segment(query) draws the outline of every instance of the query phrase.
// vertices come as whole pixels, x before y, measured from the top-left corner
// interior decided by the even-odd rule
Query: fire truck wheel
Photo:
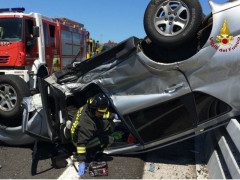
[[[37,74],[37,77],[43,78],[47,76],[48,74],[47,70],[42,67]]]
[[[42,78],[46,77],[48,74],[47,70],[42,67],[42,69],[41,67],[37,74],[37,77]],[[39,89],[38,80],[36,86],[37,92]]]
[[[30,91],[28,86],[24,80],[18,76],[12,75],[4,75],[0,76],[0,124],[1,124],[8,127],[15,127],[21,125],[21,118],[23,110],[21,106],[21,102],[23,98],[23,97],[27,97],[31,95]]]
[[[144,28],[146,33],[151,40],[160,46],[169,48],[178,47],[183,44],[188,42],[196,36],[196,34],[200,27],[202,20],[202,9],[200,4],[198,0],[151,0],[145,12],[144,19]]]

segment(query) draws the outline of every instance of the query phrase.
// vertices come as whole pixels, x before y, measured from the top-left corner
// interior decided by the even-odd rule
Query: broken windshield
[[[0,41],[18,42],[22,41],[22,21],[23,23],[22,18],[0,18]]]

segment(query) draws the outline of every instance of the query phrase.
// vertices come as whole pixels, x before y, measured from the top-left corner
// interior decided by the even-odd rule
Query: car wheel
[[[27,97],[30,96],[30,91],[26,83],[23,79],[18,76],[12,75],[5,75],[0,77],[0,118],[1,124],[10,127],[15,127],[20,125],[22,123],[18,120],[21,119],[21,118],[23,110],[21,106],[21,102],[23,98],[23,97]]]
[[[198,0],[151,0],[145,12],[144,19],[144,26],[146,33],[151,40],[160,46],[169,47],[175,47],[179,46],[184,43],[189,42],[196,34],[201,24],[202,20],[202,15],[203,15],[201,6]]]

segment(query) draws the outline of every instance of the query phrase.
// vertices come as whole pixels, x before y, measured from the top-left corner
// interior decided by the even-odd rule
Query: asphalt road
[[[189,164],[194,164],[194,154],[189,152],[189,151],[193,149],[193,145],[192,140],[190,140],[156,151],[147,154],[132,156],[104,156],[104,160],[108,161],[109,171],[109,176],[103,177],[96,177],[93,179],[142,179],[144,171],[144,162],[151,162],[155,163],[158,162],[163,163],[167,165],[167,169],[173,165],[180,165],[184,167]],[[51,160],[48,155],[48,152],[51,151],[52,147],[49,143],[41,147],[41,155],[36,170],[36,175],[31,175],[32,159],[33,145],[18,147],[7,146],[0,143],[0,165],[3,165],[0,169],[0,179],[57,179],[64,172],[66,168],[57,169],[53,168]],[[157,175],[158,178],[171,178],[170,174],[175,173],[170,171],[164,176]],[[87,173],[81,178],[88,179],[93,178]],[[154,173],[158,172],[162,174],[164,173],[156,169]],[[148,171],[145,166],[145,172]],[[193,169],[189,172],[193,173]],[[189,176],[194,178],[196,176]]]
[[[52,168],[51,158],[44,157],[40,160],[39,160],[37,168],[37,174],[34,176],[31,175],[32,159],[32,153],[33,145],[18,147],[14,147],[2,145],[0,147],[0,165],[2,165],[2,167],[0,170],[0,179],[17,179],[15,178],[24,179],[55,179],[65,170],[63,169],[56,169]]]
[[[52,167],[52,163],[50,158],[47,152],[51,152],[50,151],[52,147],[49,143],[41,147],[41,154],[37,166],[36,171],[36,175],[31,175],[32,165],[32,161],[33,145],[23,146],[20,147],[8,146],[1,144],[0,147],[0,164],[3,168],[0,168],[0,179],[56,179],[63,173],[66,168],[56,169]],[[109,176],[103,178],[118,179],[122,178],[127,179],[138,179],[142,177],[145,155],[141,155],[139,156],[105,156],[102,158],[108,162],[109,170]],[[92,177],[87,173],[81,178],[86,178],[90,179]],[[101,179],[104,177],[100,177]]]

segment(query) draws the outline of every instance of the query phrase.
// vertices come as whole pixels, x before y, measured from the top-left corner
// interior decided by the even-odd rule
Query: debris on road
[[[194,148],[193,138],[188,140],[184,141],[174,145],[170,146],[148,153],[145,160],[145,166],[142,179],[195,179],[197,178],[196,173],[195,158],[194,153],[190,153],[188,152]],[[150,169],[151,165],[154,166],[154,172],[150,172]]]
[[[196,167],[197,179],[209,179],[209,177],[207,165],[200,164],[196,164]]]
[[[153,163],[151,163],[150,166],[149,170],[150,172],[154,172],[155,168],[155,164]]]

